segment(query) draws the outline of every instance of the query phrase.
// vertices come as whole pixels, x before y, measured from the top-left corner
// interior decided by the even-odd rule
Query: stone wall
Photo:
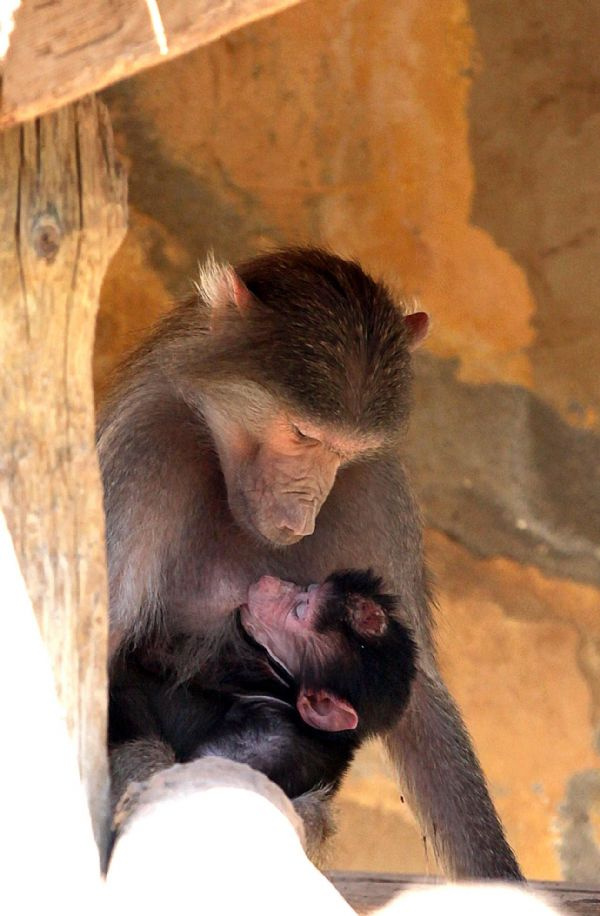
[[[106,93],[121,150],[130,163],[131,228],[106,280],[98,325],[95,375],[100,396],[114,362],[189,283],[208,248],[234,261],[272,244],[315,242],[352,256],[420,301],[433,317],[433,331],[418,364],[417,408],[410,438],[410,463],[427,519],[429,556],[438,584],[441,665],[471,731],[507,830],[528,877],[597,880],[600,862],[600,783],[598,733],[600,714],[600,320],[596,298],[600,283],[600,59],[600,5],[578,0],[311,0],[118,86]],[[399,794],[378,746],[362,753],[340,797],[341,831],[332,856],[334,867],[435,872],[435,866]]]

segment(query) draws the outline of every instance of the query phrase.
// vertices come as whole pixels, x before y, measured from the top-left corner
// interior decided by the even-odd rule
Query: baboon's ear
[[[352,730],[358,726],[358,715],[351,704],[328,691],[323,689],[311,689],[301,688],[296,704],[299,714],[306,723],[316,729],[333,732]]]
[[[349,595],[348,606],[348,614],[351,626],[359,636],[370,637],[382,636],[387,631],[387,619],[384,611],[375,601],[357,594]]]
[[[426,312],[420,311],[405,316],[404,321],[408,334],[408,346],[411,351],[417,348],[425,339],[429,331],[430,321],[429,316]]]
[[[231,265],[217,263],[211,252],[204,265],[200,266],[200,275],[196,287],[200,296],[210,308],[211,326],[218,325],[219,321],[232,307],[242,316],[247,312],[251,305],[253,297],[245,284]]]

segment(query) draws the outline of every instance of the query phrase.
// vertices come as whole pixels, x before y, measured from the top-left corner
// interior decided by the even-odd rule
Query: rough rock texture
[[[353,256],[423,303],[433,316],[433,333],[418,364],[417,406],[408,456],[430,528],[428,548],[439,588],[441,662],[473,735],[511,841],[529,877],[597,880],[600,843],[598,728],[600,721],[600,375],[596,366],[600,335],[595,293],[599,286],[600,66],[596,46],[600,23],[597,5],[577,0],[439,0],[311,0],[106,92],[121,149],[130,161],[131,229],[106,279],[98,328],[95,373],[100,394],[116,359],[189,283],[208,248],[234,261],[273,243],[316,242]],[[331,863],[340,867],[432,871],[436,869],[377,746],[363,752],[340,797],[342,830]]]
[[[600,154],[600,59],[597,53],[597,38],[600,33],[600,5],[579,0],[547,3],[543,0],[525,0],[517,5],[509,0],[470,0],[471,16],[483,65],[473,85],[470,103],[471,146],[475,173],[473,221],[490,233],[524,269],[537,306],[532,318],[536,339],[530,351],[532,385],[573,423],[599,428],[600,402],[597,361],[600,350],[600,323],[598,319],[598,263],[600,258],[598,158]]]

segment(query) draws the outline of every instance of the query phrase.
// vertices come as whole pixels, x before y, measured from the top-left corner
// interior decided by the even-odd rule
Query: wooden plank
[[[126,223],[126,181],[116,161],[107,111],[91,97],[35,122],[0,134],[0,418],[0,507],[4,512],[28,591],[52,662],[57,690],[77,752],[97,838],[102,841],[107,791],[106,742],[106,688],[107,604],[102,495],[94,443],[94,413],[91,360],[100,287],[107,264],[124,235]]]
[[[97,0],[93,3],[83,3],[79,0],[23,0],[14,17],[15,23],[5,61],[0,116],[0,127],[32,118],[164,60],[174,57],[217,38],[250,22],[295,4],[299,0]]]
[[[333,884],[356,912],[361,915],[370,913],[388,903],[403,891],[444,883],[442,879],[431,878],[424,876],[416,876],[353,872],[331,872],[329,876]],[[533,881],[528,883],[527,887],[544,895],[548,902],[558,907],[566,913],[578,916],[597,916],[600,912],[600,883],[596,889],[564,884],[560,882],[547,882]]]

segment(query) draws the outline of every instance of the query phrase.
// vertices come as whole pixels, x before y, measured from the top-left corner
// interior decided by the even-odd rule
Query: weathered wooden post
[[[124,235],[126,224],[126,181],[116,158],[107,112],[92,96],[0,135],[0,504],[53,667],[57,692],[77,754],[97,840],[104,847],[107,791],[106,739],[106,666],[107,612],[104,531],[100,482],[94,447],[94,407],[91,371],[91,357],[100,287],[109,261]]]

